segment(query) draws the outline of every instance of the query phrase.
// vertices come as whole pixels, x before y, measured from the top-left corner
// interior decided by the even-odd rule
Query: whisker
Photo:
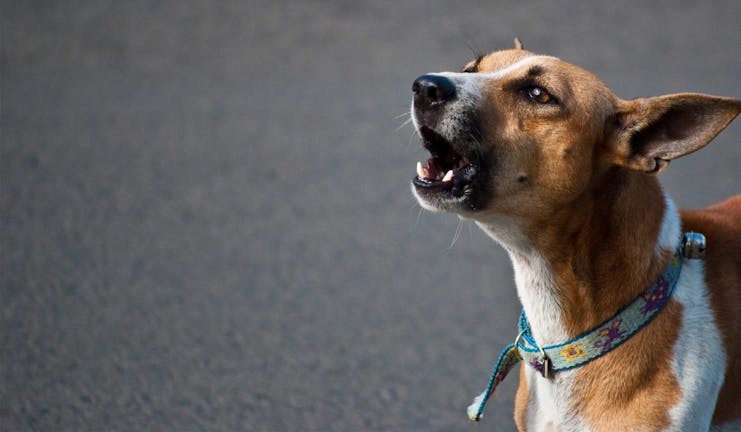
[[[395,131],[397,131],[397,132],[412,122],[412,120],[411,116],[406,120],[398,127],[397,127]]]
[[[474,41],[470,38],[469,38],[463,42],[466,46],[472,53],[475,59],[476,58],[483,57],[484,55],[483,51],[481,50],[476,46]]]
[[[477,137],[473,134],[469,134],[469,136],[472,141],[475,145],[476,146],[475,150],[475,154],[477,158],[477,162],[480,163],[483,157],[482,154],[482,150],[483,146]]]
[[[472,133],[469,133],[469,136],[472,141],[480,148],[481,146],[481,144],[477,137]]]
[[[412,145],[412,140],[418,135],[416,130],[413,130],[411,133],[407,143],[408,145]]]
[[[459,219],[457,227],[452,240],[448,248],[448,250],[452,250],[452,249],[459,238],[462,231],[463,221]]]

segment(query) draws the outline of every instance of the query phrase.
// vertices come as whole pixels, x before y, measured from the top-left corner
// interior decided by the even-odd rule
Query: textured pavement
[[[512,430],[513,376],[489,404],[483,425],[468,424],[464,408],[483,388],[499,348],[513,339],[518,306],[507,255],[468,222],[420,211],[407,187],[417,161],[425,156],[406,121],[412,80],[423,72],[457,69],[472,56],[470,47],[484,51],[508,47],[516,34],[530,50],[557,56],[595,71],[623,98],[691,90],[741,98],[741,1],[612,2],[608,5],[561,1],[209,2],[175,1],[22,1],[1,3],[0,111],[0,431],[379,431]],[[680,206],[700,207],[741,191],[741,121],[737,121],[709,147],[671,165],[661,178]]]

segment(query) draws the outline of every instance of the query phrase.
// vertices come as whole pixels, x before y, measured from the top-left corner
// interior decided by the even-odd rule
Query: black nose
[[[412,87],[414,95],[414,103],[416,107],[422,108],[426,108],[447,102],[451,100],[455,97],[455,85],[451,80],[445,77],[437,75],[422,75],[415,80]]]

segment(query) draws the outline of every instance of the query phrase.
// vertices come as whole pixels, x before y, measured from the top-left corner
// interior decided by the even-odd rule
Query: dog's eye
[[[526,89],[526,95],[531,101],[536,102],[541,104],[545,104],[553,102],[554,100],[553,96],[544,89],[537,86],[533,86]]]

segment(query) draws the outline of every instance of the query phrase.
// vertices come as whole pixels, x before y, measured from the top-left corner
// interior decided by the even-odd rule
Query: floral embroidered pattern
[[[613,317],[587,332],[562,344],[541,347],[537,345],[532,336],[524,311],[521,314],[519,321],[519,334],[514,343],[507,346],[501,354],[491,374],[487,388],[481,395],[477,396],[467,410],[470,419],[476,421],[480,420],[485,404],[496,388],[516,363],[522,361],[532,367],[546,379],[553,379],[553,373],[578,367],[590,361],[601,357],[632,336],[647,324],[665,305],[672,294],[681,272],[683,257],[677,252],[668,267],[656,282],[630,304],[616,313]]]
[[[622,339],[625,334],[625,331],[621,329],[621,327],[623,320],[619,318],[612,321],[607,327],[603,328],[599,331],[599,335],[603,338],[595,341],[594,346],[604,352],[610,350],[616,340]]]
[[[538,372],[542,375],[544,370],[544,365],[540,358],[538,357],[533,357],[529,364],[531,366]]]
[[[643,296],[645,303],[640,309],[644,316],[645,316],[656,310],[660,309],[666,301],[668,296],[670,281],[662,275],[656,283],[653,289],[645,293]]]
[[[561,354],[567,362],[572,362],[580,359],[584,357],[586,353],[583,348],[583,344],[579,343],[575,344],[570,344],[566,346],[561,350]]]

